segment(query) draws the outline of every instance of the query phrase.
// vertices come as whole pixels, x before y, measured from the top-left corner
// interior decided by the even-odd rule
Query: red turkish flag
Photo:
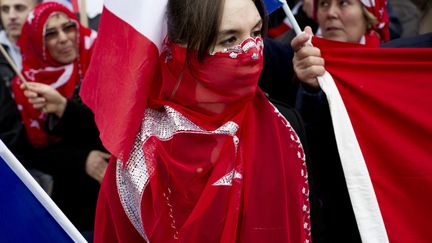
[[[334,42],[314,37],[313,44],[320,48],[325,61],[325,67],[328,72],[320,80],[320,85],[328,97],[336,137],[347,184],[361,237],[363,242],[431,242],[430,221],[432,215],[432,49],[398,48],[369,48],[358,45]]]

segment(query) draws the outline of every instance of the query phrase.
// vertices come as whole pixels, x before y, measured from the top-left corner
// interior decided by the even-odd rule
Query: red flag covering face
[[[268,101],[257,87],[257,82],[262,65],[262,46],[255,40],[248,49],[245,42],[238,54],[232,50],[225,54],[217,53],[205,59],[203,63],[197,62],[194,51],[190,53],[190,60],[185,64],[187,51],[183,48],[170,44],[160,57],[155,43],[114,14],[116,8],[110,5],[103,14],[100,27],[99,39],[88,75],[81,90],[82,97],[94,111],[104,140],[120,159],[109,164],[98,202],[95,231],[95,242],[141,242],[146,239],[151,242],[237,242],[271,241],[276,242],[304,242],[310,239],[310,229],[307,176],[303,150],[298,138],[291,126]],[[131,137],[134,144],[128,148]]]
[[[351,199],[363,242],[386,241],[382,236],[387,234],[389,242],[428,242],[432,241],[429,222],[432,216],[430,208],[432,204],[432,128],[431,98],[432,88],[432,49],[382,49],[362,47],[358,45],[332,42],[323,39],[315,38],[312,43],[319,48],[326,62],[325,67],[333,78],[345,106],[355,134],[355,139],[345,140],[349,133],[339,115],[344,110],[343,105],[338,108],[335,89],[329,89],[331,80],[322,80],[322,86],[329,100],[338,146]],[[350,151],[357,139],[362,156],[356,157]],[[373,188],[364,183],[368,179],[372,184]],[[374,199],[380,208],[374,209]],[[379,221],[383,222],[385,229],[380,228]],[[366,166],[363,171],[362,162]]]
[[[22,52],[23,64],[22,74],[27,81],[38,82],[50,85],[55,88],[64,96],[69,99],[73,96],[75,88],[80,84],[89,64],[93,43],[97,33],[81,25],[75,15],[62,5],[54,2],[48,2],[36,6],[29,15],[23,27],[22,33],[18,41],[20,47]],[[63,64],[58,62],[51,56],[46,47],[44,38],[45,26],[48,19],[53,14],[58,12],[63,13],[77,25],[77,42],[79,55],[76,60],[69,64]],[[17,77],[15,77],[12,87],[16,101],[26,128],[27,134],[31,143],[37,146],[43,146],[55,140],[47,134],[44,130],[46,114],[35,110],[26,97],[20,87],[22,81]]]

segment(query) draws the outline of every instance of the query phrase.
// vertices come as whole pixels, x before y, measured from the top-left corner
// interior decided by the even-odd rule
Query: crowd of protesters
[[[13,58],[14,64],[7,63],[3,58],[1,78],[2,91],[1,116],[1,139],[25,165],[40,184],[50,195],[54,201],[80,231],[91,239],[98,191],[110,156],[102,146],[92,113],[81,101],[78,95],[80,86],[90,60],[92,47],[96,32],[82,26],[75,15],[62,5],[55,3],[37,4],[37,0],[1,0],[0,5],[2,21],[4,29],[1,33],[2,43]],[[21,72],[23,80],[13,72],[11,65],[15,65]]]
[[[237,46],[247,40],[259,57],[260,46],[264,41],[263,59],[248,64],[247,74],[255,70],[254,77],[240,75],[240,70],[230,70],[225,66],[219,71],[226,72],[225,78],[243,78],[256,80],[263,92],[261,96],[255,96],[253,108],[247,104],[203,107],[201,103],[211,103],[217,92],[198,85],[189,72],[169,73],[180,68],[186,63],[168,62],[163,66],[164,82],[160,96],[150,100],[148,104],[176,108],[166,114],[188,115],[195,123],[216,131],[231,114],[245,130],[239,132],[240,138],[248,140],[248,149],[242,148],[242,156],[267,158],[271,154],[283,154],[282,158],[275,156],[272,161],[279,161],[281,166],[266,172],[276,175],[272,179],[286,185],[285,191],[304,186],[301,181],[282,177],[294,172],[276,173],[288,169],[283,166],[285,155],[295,161],[297,151],[289,151],[299,143],[311,160],[306,161],[309,173],[310,201],[310,219],[305,220],[302,214],[295,215],[298,221],[287,225],[296,237],[288,236],[285,240],[312,238],[314,242],[361,242],[343,175],[325,95],[319,88],[316,77],[324,73],[324,61],[320,56],[320,51],[306,43],[313,34],[332,40],[356,43],[377,47],[432,47],[431,6],[430,1],[387,1],[376,0],[372,6],[362,0],[318,0],[288,1],[305,32],[297,38],[286,22],[281,8],[269,16],[269,36],[264,38],[266,19],[263,7],[258,0],[251,4],[241,0],[242,6],[232,5],[232,0],[227,0],[213,17],[229,27],[232,23],[222,17],[234,9],[240,7],[248,10],[253,17],[244,31],[254,33],[244,39],[234,41]],[[102,144],[92,111],[80,100],[79,92],[91,58],[97,32],[82,25],[74,13],[59,3],[41,3],[37,0],[0,0],[0,11],[3,29],[0,33],[0,43],[14,62],[10,63],[0,54],[0,138],[23,164],[77,228],[92,241],[97,199],[101,183],[108,168],[106,185],[116,182],[115,169],[120,160],[108,162],[111,156]],[[187,194],[192,189],[203,193],[208,177],[218,174],[191,175],[192,180],[181,171],[191,169],[184,165],[172,169],[169,165],[180,159],[202,163],[188,157],[198,143],[203,152],[215,145],[218,152],[206,158],[207,154],[193,154],[204,161],[216,163],[220,166],[231,167],[226,156],[239,147],[228,147],[226,140],[235,138],[214,132],[201,138],[197,134],[201,131],[196,131],[168,144],[158,144],[153,152],[158,155],[177,148],[177,155],[157,160],[161,167],[153,189],[145,194],[150,206],[141,210],[151,212],[156,208],[160,214],[150,215],[146,225],[154,230],[147,237],[162,241],[167,239],[163,232],[172,231],[172,223],[161,219],[164,214],[169,214],[153,196],[157,194],[166,195],[160,186],[175,187],[180,190],[165,198],[181,204],[182,193]],[[171,0],[168,5],[168,36],[173,42],[168,44],[170,52],[161,53],[167,60],[192,54],[185,46],[197,48],[197,60],[192,58],[187,64],[196,65],[203,75],[217,76],[214,65],[210,68],[200,64],[202,58],[213,58],[216,64],[231,40],[221,42],[216,28],[205,43],[193,33],[183,33],[189,23],[180,21],[190,17],[188,12],[177,12],[188,8]],[[115,188],[106,187],[102,190],[99,209],[110,216],[99,220],[97,239],[101,241],[116,241],[116,236],[135,241],[144,235],[134,231],[129,222],[120,226],[111,221],[128,219],[121,209],[120,198],[112,196]],[[275,202],[258,199],[258,192],[272,189],[254,182],[259,178],[246,178],[244,187],[256,186],[242,200],[248,200],[251,210],[270,206]],[[237,87],[232,83],[222,83],[213,89],[230,90],[217,102],[227,104],[230,98],[240,96],[249,102],[251,95],[246,87]],[[246,240],[255,237],[271,238],[282,232],[272,231],[271,235],[236,235],[213,222],[207,226],[213,229],[207,236],[222,235],[228,239]],[[268,210],[262,218],[257,213],[245,216],[245,224],[264,219],[284,221],[293,208],[287,208],[285,212]],[[292,124],[293,130],[281,131],[276,120],[270,119],[271,108],[263,100],[268,98]],[[198,221],[204,227],[209,219],[232,220],[210,200],[202,205],[215,211]],[[198,199],[199,194],[190,196],[179,217],[186,220]],[[193,240],[200,236],[192,234],[200,227],[192,225],[180,232],[186,239]],[[241,199],[228,201],[225,207],[246,207]],[[164,176],[177,173],[177,178],[188,178],[183,180],[164,182]],[[223,201],[230,195],[221,190],[214,193],[217,200]],[[301,194],[278,198],[280,201],[303,198]],[[272,144],[260,149],[257,141],[266,139]],[[203,55],[215,41],[214,56]],[[313,224],[306,231],[298,230],[305,222]],[[265,170],[256,159],[253,170]],[[287,137],[298,135],[299,141],[284,139],[282,132]],[[180,75],[185,81],[178,85],[174,79]],[[297,165],[290,165],[292,169],[302,169]],[[212,27],[213,22],[200,20]],[[197,90],[193,97],[187,92]],[[13,65],[21,74],[16,75]],[[239,146],[246,146],[242,139]],[[211,165],[199,165],[205,169]],[[239,162],[235,168],[244,166]],[[231,16],[234,22],[240,20]],[[174,228],[174,235],[179,234]]]

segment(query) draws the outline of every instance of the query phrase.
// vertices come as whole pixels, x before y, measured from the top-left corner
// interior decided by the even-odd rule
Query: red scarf
[[[17,43],[22,51],[23,66],[22,73],[26,80],[29,81],[48,84],[55,88],[64,96],[69,99],[73,96],[75,88],[80,84],[82,78],[88,67],[91,53],[91,49],[96,33],[80,25],[78,20],[75,15],[62,5],[54,2],[48,2],[36,6],[29,15],[23,27],[21,35]],[[66,14],[68,18],[77,23],[77,40],[79,48],[79,56],[73,63],[66,65],[59,63],[51,57],[45,45],[44,38],[44,27],[49,17],[55,12],[60,12]],[[44,130],[46,114],[38,111],[34,109],[19,87],[22,81],[16,76],[11,86],[26,129],[28,137],[31,143],[36,146],[43,146],[48,144],[56,139],[48,135]]]
[[[387,8],[387,0],[360,0],[363,5],[367,8],[367,10],[375,16],[377,20],[377,23],[371,27],[368,31],[369,33],[372,29],[373,30],[380,34],[380,39],[385,42],[390,40],[389,25],[389,20]]]
[[[268,101],[256,84],[262,68],[262,39],[249,39],[240,47],[206,57],[202,63],[198,62],[195,52],[187,53],[186,49],[172,44],[163,52],[160,59],[161,75],[160,95],[155,99],[151,99],[145,113],[142,127],[127,161],[111,161],[99,197],[95,231],[95,242],[136,242],[145,239],[152,242],[304,242],[310,239],[310,228],[308,188],[304,152],[298,137],[287,121]]]

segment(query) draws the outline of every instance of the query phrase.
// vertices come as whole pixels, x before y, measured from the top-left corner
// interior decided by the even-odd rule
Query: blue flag
[[[87,242],[78,231],[31,176],[27,171],[0,140],[0,238],[0,242],[37,242]]]
[[[283,5],[283,3],[281,1],[277,0],[264,0],[264,3],[267,14],[270,14],[277,9]]]

